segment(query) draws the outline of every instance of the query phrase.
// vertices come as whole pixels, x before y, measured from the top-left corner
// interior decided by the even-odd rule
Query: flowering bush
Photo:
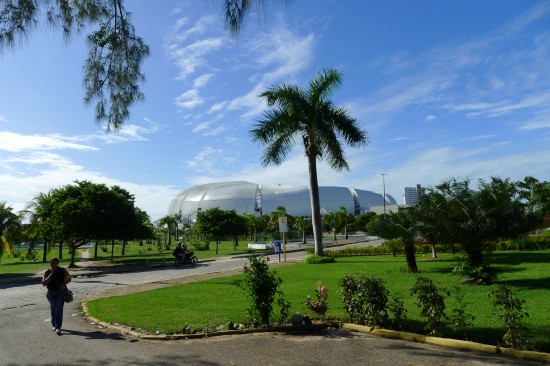
[[[305,304],[307,308],[313,311],[323,318],[327,310],[328,306],[327,301],[328,291],[326,287],[320,280],[317,284],[316,296],[316,300],[313,300],[309,295],[306,300]]]

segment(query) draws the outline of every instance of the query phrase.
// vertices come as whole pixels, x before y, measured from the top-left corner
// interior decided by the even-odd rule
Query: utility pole
[[[387,175],[386,173],[382,173],[383,181],[383,191],[384,207],[384,215],[386,215],[386,201],[385,184],[385,176]]]

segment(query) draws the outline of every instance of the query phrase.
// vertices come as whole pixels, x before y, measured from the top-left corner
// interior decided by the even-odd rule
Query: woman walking
[[[64,298],[63,293],[66,287],[66,283],[70,282],[70,276],[68,271],[64,268],[59,266],[59,262],[58,258],[52,258],[50,261],[50,269],[45,271],[42,281],[42,285],[48,288],[46,297],[50,304],[51,314],[52,331],[54,331],[59,335],[61,335],[61,330],[63,318],[63,314]]]

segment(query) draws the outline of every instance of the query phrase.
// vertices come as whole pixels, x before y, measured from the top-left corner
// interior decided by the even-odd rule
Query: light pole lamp
[[[382,173],[383,181],[383,192],[384,208],[384,215],[386,215],[386,201],[385,184],[385,176],[388,174],[386,173]]]

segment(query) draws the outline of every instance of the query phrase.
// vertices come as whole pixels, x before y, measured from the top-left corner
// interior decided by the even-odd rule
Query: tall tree
[[[0,5],[0,51],[6,48],[12,48],[21,41],[27,39],[36,26],[45,22],[51,27],[61,29],[66,41],[83,30],[96,26],[96,30],[87,35],[88,47],[88,57],[85,62],[83,83],[85,91],[84,101],[87,105],[95,102],[95,117],[97,123],[105,123],[107,130],[118,130],[129,117],[129,110],[132,105],[145,98],[139,86],[146,80],[142,70],[143,61],[147,58],[150,52],[149,47],[137,34],[131,21],[131,14],[126,10],[124,0],[89,0],[83,1],[61,0],[1,0]],[[226,27],[232,35],[237,36],[250,12],[256,8],[264,9],[268,0],[258,0],[239,1],[231,0],[218,0],[222,6]],[[280,0],[278,2],[290,4],[290,0]]]
[[[343,231],[345,236],[345,239],[348,239],[348,224],[352,223],[354,221],[354,217],[353,214],[347,212],[347,209],[343,206],[341,206],[339,210],[335,213],[336,215],[336,225],[337,229],[341,232]]]
[[[264,117],[258,121],[251,133],[253,141],[266,146],[261,163],[265,166],[272,164],[280,165],[291,151],[297,142],[301,143],[308,161],[309,169],[309,180],[312,220],[315,244],[315,254],[323,255],[322,232],[322,227],[317,170],[317,160],[325,159],[331,168],[337,171],[349,170],[344,151],[343,142],[353,147],[366,145],[368,141],[366,131],[359,128],[354,118],[350,116],[345,108],[335,107],[330,99],[332,91],[342,83],[342,74],[334,69],[328,69],[318,73],[310,81],[307,89],[303,89],[297,86],[284,84],[275,86],[260,94],[259,97],[266,100],[269,109],[264,113]]]
[[[47,253],[49,245],[55,243],[55,237],[51,233],[47,231],[48,227],[42,224],[53,210],[53,200],[51,192],[45,193],[39,193],[31,202],[27,204],[25,212],[30,215],[30,219],[28,227],[28,230],[36,232],[36,236],[42,238],[44,244],[43,249],[42,262],[47,262]],[[60,254],[59,258],[62,258],[62,250],[60,250]]]
[[[445,244],[461,244],[468,256],[470,266],[477,266],[483,263],[483,248],[489,241],[499,238],[514,238],[531,230],[534,226],[534,216],[528,213],[520,199],[516,185],[508,179],[493,178],[488,182],[480,179],[477,191],[470,186],[470,180],[459,181],[455,179],[448,180],[435,187],[426,189],[424,193],[420,195],[415,215],[423,235],[434,241]]]
[[[138,227],[137,222],[143,223],[143,215],[138,213],[134,206],[134,197],[127,191],[117,186],[109,187],[103,184],[96,184],[86,181],[77,181],[72,185],[68,185],[50,191],[52,202],[41,222],[43,233],[48,233],[51,240],[67,243],[71,251],[71,267],[75,267],[75,257],[76,249],[94,240],[100,240],[117,239],[126,240],[130,238],[136,238],[145,231]]]
[[[7,230],[8,229],[13,226],[20,226],[20,219],[18,215],[14,213],[12,207],[8,206],[6,202],[0,202],[0,255],[3,254],[4,249],[5,245],[4,239],[4,235]]]
[[[236,236],[246,233],[246,223],[244,217],[238,215],[235,210],[222,210],[218,208],[212,208],[207,210],[199,212],[194,226],[200,233],[216,240],[216,254],[218,254],[220,241],[223,236],[229,236],[233,238]]]
[[[419,235],[419,230],[415,223],[415,219],[413,213],[414,208],[413,208],[395,213],[392,212],[388,215],[383,215],[373,216],[370,223],[367,226],[368,232],[387,240],[400,239],[404,244],[406,259],[408,267],[408,272],[417,273],[418,269],[415,256],[415,249],[414,244]]]
[[[530,213],[535,214],[541,221],[543,216],[550,213],[550,182],[543,181],[542,182],[535,178],[528,176],[522,181],[516,182],[516,186],[518,187],[520,198],[525,202]]]
[[[309,221],[302,217],[296,217],[294,220],[294,225],[299,229],[302,231],[302,243],[306,245],[306,230],[311,228]]]
[[[159,220],[159,224],[163,227],[167,227],[168,237],[168,249],[169,247],[170,249],[172,240],[171,239],[173,230],[178,224],[178,219],[179,214],[177,214],[178,216],[174,215],[167,215],[163,217]],[[178,240],[177,238],[176,236],[176,240]]]

